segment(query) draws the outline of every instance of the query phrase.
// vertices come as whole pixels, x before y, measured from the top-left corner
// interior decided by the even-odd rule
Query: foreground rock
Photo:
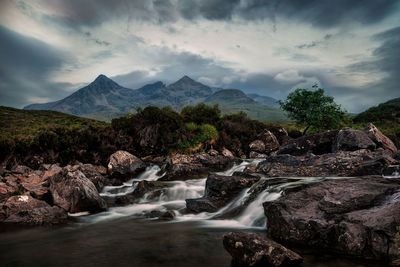
[[[50,178],[50,191],[51,191],[54,203],[70,213],[83,212],[83,211],[96,212],[106,210],[107,207],[105,201],[100,196],[95,186],[81,171],[65,168],[64,169]]]
[[[225,176],[214,174],[210,174],[206,180],[205,193],[202,198],[194,199],[186,199],[186,206],[188,210],[195,213],[206,212],[214,212],[224,206],[239,194],[244,188],[248,188],[260,179],[260,177],[248,175],[244,176],[235,175],[231,176]]]
[[[65,223],[67,220],[67,212],[64,210],[56,206],[51,206],[45,202],[34,198],[28,195],[11,196],[3,205],[3,214],[5,223],[12,223],[30,225],[57,224]]]
[[[263,157],[278,149],[280,145],[278,140],[275,136],[274,134],[267,130],[264,131],[257,136],[257,139],[250,143],[249,147],[251,151],[249,155],[251,158],[258,157]]]
[[[108,171],[110,175],[123,178],[124,177],[130,178],[145,170],[146,164],[142,160],[126,151],[121,150],[116,152],[110,156],[110,160],[108,166]]]
[[[229,252],[233,259],[233,265],[244,266],[295,266],[302,263],[303,259],[300,255],[269,239],[256,234],[252,234],[239,232],[231,232],[224,236],[223,241],[224,248]]]
[[[264,203],[264,208],[268,223],[268,234],[275,240],[281,241],[286,243],[310,247],[317,249],[327,249],[334,253],[371,259],[380,259],[393,260],[398,254],[398,248],[395,243],[395,238],[400,219],[400,181],[386,179],[379,177],[360,177],[356,178],[350,178],[327,180],[319,183],[302,186],[296,190],[292,189],[277,201]]]
[[[375,150],[376,145],[368,136],[365,132],[346,127],[339,131],[337,135],[334,143],[332,148],[332,152],[343,151],[354,151],[362,149]]]
[[[172,180],[183,180],[193,178],[207,173],[211,171],[220,171],[224,170],[233,165],[233,161],[231,155],[226,156],[221,154],[214,150],[211,150],[207,153],[199,153],[188,155],[182,154],[178,154],[169,158],[167,162],[166,173],[161,179],[165,181]]]

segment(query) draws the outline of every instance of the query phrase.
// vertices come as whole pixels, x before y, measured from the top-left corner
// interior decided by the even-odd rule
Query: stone
[[[145,170],[146,164],[142,160],[126,151],[119,150],[110,156],[110,159],[108,165],[108,171],[110,175],[119,176],[117,177],[126,176],[130,176],[128,177],[134,176],[141,172]]]
[[[250,150],[255,151],[261,153],[265,152],[266,148],[264,142],[260,140],[256,140],[252,142],[249,145]]]
[[[58,224],[65,223],[67,220],[67,212],[60,208],[55,206],[51,206],[45,202],[34,198],[29,195],[19,195],[17,196],[13,196],[8,199],[3,206],[5,214],[5,223],[10,223],[30,225]]]
[[[228,158],[233,160],[235,157],[231,151],[225,148],[223,148],[221,152],[222,155],[226,157],[228,157]]]
[[[332,147],[332,152],[343,151],[354,151],[362,149],[375,150],[377,145],[370,139],[366,133],[360,130],[356,130],[346,127],[348,128],[344,128],[338,132],[336,139]]]
[[[394,143],[377,128],[371,123],[369,123],[363,130],[374,143],[379,147],[389,150],[396,154],[398,150]]]
[[[50,191],[52,195],[54,203],[70,213],[74,213],[88,211],[93,213],[106,210],[107,208],[105,201],[100,196],[94,184],[79,170],[68,170],[68,168],[64,168],[63,170],[50,178]]]
[[[205,192],[203,198],[193,199],[186,199],[186,206],[188,210],[195,213],[204,212],[214,212],[228,203],[239,194],[242,190],[251,186],[260,179],[260,177],[248,174],[245,174],[241,176],[236,175],[232,176],[226,176],[210,173],[206,181]]]
[[[249,154],[249,157],[252,158],[266,158],[269,157],[265,154],[253,151],[252,150]]]
[[[265,130],[257,136],[257,139],[262,141],[263,142],[265,146],[265,150],[263,151],[258,151],[260,152],[269,153],[276,150],[280,147],[279,141],[278,140],[273,133],[267,130]]]
[[[327,249],[332,252],[348,256],[361,257],[368,259],[390,260],[396,258],[398,254],[395,238],[397,231],[396,227],[400,218],[400,182],[396,180],[386,179],[379,176],[366,176],[354,178],[330,179],[316,183],[306,185],[286,191],[281,198],[275,201],[264,203],[264,209],[268,224],[268,234],[275,240],[289,244],[321,249]]]
[[[276,242],[260,235],[240,232],[231,232],[223,236],[223,244],[225,248],[233,258],[232,262],[234,266],[272,266],[276,267],[281,266],[298,266],[303,262],[303,258],[299,255]]]

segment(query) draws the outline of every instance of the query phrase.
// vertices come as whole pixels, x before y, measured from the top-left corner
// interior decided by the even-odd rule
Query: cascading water
[[[198,214],[185,214],[186,199],[193,198],[199,198],[203,196],[206,182],[205,178],[182,181],[175,181],[163,182],[163,187],[157,195],[152,192],[145,193],[135,204],[119,207],[113,207],[105,212],[93,215],[82,217],[82,220],[91,223],[107,220],[131,216],[141,218],[152,212],[159,214],[168,211],[173,211],[175,215],[174,221],[198,221],[208,227],[249,228],[265,228],[266,224],[262,203],[275,200],[281,196],[284,189],[303,184],[321,180],[323,178],[298,178],[288,179],[283,183],[266,187],[258,193],[259,189],[263,184],[269,180],[278,178],[263,178],[251,187],[242,191],[236,198],[227,205],[216,212],[212,213],[205,212]],[[156,181],[164,175],[159,175],[160,169],[157,165],[147,167],[146,171],[136,178],[130,180],[119,186],[108,186],[103,189],[101,196],[106,197],[118,197],[130,194],[135,191],[139,182],[143,180],[151,182]],[[256,165],[262,160],[258,159],[256,160],[246,160],[239,164],[235,164],[232,168],[216,174],[229,176],[236,172],[243,171],[247,166]],[[235,216],[231,216],[229,220],[226,215],[237,210],[241,211]]]

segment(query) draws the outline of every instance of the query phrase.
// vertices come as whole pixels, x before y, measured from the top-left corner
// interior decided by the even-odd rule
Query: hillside
[[[105,111],[119,111],[123,112],[127,106],[129,106],[132,100],[136,95],[134,90],[128,89],[121,86],[105,76],[106,75],[99,75],[92,83],[80,89],[64,99],[58,101],[42,104],[33,104],[25,107],[26,110],[54,110],[75,115],[83,115]]]
[[[210,105],[214,104],[218,104],[223,114],[228,114],[237,113],[241,111],[246,112],[251,119],[262,121],[276,121],[287,122],[288,119],[283,111],[277,108],[263,105],[257,102],[249,97],[240,90],[234,89],[225,89],[216,92],[205,100],[205,103]]]
[[[352,119],[355,124],[364,124],[370,122],[374,123],[376,126],[382,130],[382,132],[394,141],[397,147],[400,147],[400,98],[396,98],[388,101],[377,106],[372,107],[361,113],[357,115]]]
[[[277,101],[277,99],[271,97],[259,95],[257,94],[247,94],[247,96],[259,103],[268,106],[275,107],[279,107],[279,105]]]

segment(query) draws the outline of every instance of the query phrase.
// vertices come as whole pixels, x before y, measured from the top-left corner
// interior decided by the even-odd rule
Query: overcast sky
[[[400,1],[396,0],[236,0],[217,1],[213,0],[131,0],[42,0],[28,1],[0,0],[0,104],[20,108],[31,103],[41,103],[60,99],[90,82],[100,74],[109,76],[125,87],[135,89],[147,83],[160,80],[168,84],[186,75],[210,86],[241,89],[246,92],[256,93],[282,99],[294,88],[310,88],[316,81],[346,109],[351,112],[358,112],[389,99],[400,97]]]

